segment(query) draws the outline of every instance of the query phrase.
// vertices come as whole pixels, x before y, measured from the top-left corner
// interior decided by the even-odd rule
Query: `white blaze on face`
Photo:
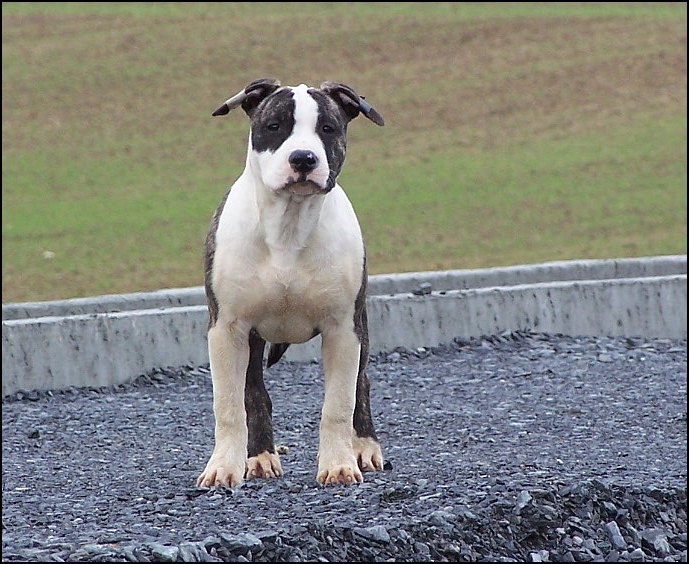
[[[324,190],[329,176],[329,164],[324,146],[316,131],[318,119],[318,104],[308,92],[308,87],[302,84],[292,88],[294,104],[293,127],[291,133],[275,151],[266,151],[259,153],[252,151],[254,162],[260,172],[263,183],[272,190],[277,191],[294,182],[299,181],[300,173],[294,171],[290,165],[290,155],[296,150],[303,150],[310,151],[318,158],[318,163],[315,169],[306,175],[306,180],[314,183]],[[271,109],[269,105],[265,111],[266,115],[270,114]]]

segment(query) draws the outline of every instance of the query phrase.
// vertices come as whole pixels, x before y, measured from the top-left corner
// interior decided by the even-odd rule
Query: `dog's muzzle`
[[[322,186],[309,178],[309,174],[318,168],[319,161],[318,157],[312,150],[294,150],[289,156],[288,161],[291,168],[294,172],[298,174],[297,178],[292,180],[283,188],[293,194],[303,196],[328,192],[330,188]]]

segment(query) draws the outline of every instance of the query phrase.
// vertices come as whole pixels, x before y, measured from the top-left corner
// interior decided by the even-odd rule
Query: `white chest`
[[[306,198],[303,202],[258,199],[251,190],[235,186],[226,203],[218,227],[212,279],[214,293],[218,303],[220,317],[229,322],[240,320],[257,329],[263,338],[271,342],[304,343],[330,324],[352,319],[356,298],[362,283],[364,250],[360,229],[348,199],[339,186],[320,200]]]

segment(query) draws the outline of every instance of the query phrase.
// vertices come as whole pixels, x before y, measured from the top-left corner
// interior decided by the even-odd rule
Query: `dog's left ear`
[[[329,95],[340,105],[351,120],[358,116],[359,112],[376,124],[380,126],[384,126],[384,121],[381,115],[369,104],[365,101],[363,96],[358,95],[352,88],[344,84],[332,82],[323,82],[320,87],[322,91]]]

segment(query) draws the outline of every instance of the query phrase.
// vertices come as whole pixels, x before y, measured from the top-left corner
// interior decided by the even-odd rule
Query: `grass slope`
[[[359,215],[368,246],[371,273],[493,266],[554,260],[686,253],[686,3],[309,3],[153,3],[3,3],[2,158],[3,303],[202,285],[202,245],[211,215],[227,187],[241,171],[245,158],[248,120],[241,111],[220,119],[209,117],[216,106],[256,77],[275,76],[285,84],[338,80],[352,85],[387,119],[380,129],[361,118],[350,125],[349,150],[341,181]]]

